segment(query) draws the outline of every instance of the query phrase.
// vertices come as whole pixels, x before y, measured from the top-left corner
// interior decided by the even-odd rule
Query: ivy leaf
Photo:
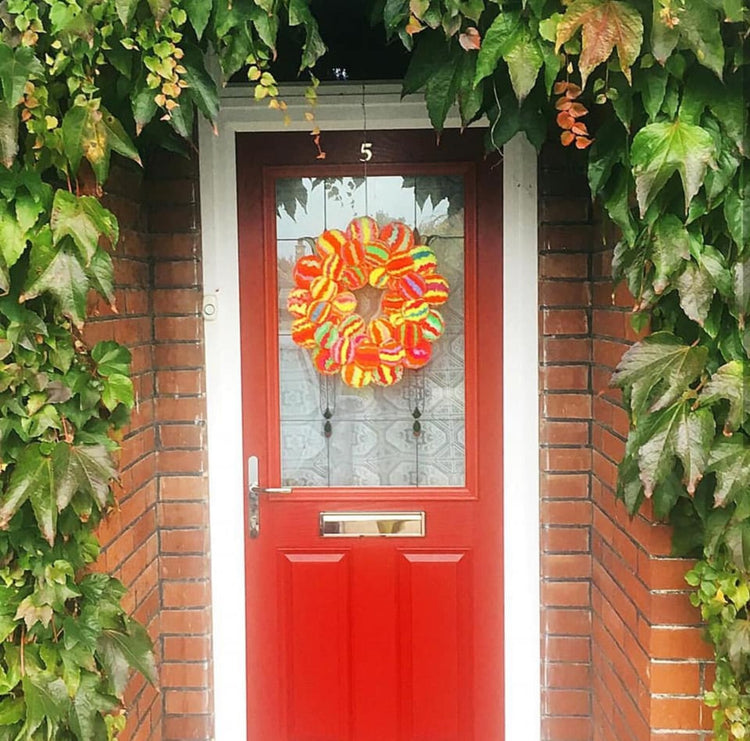
[[[104,387],[102,391],[102,402],[109,411],[113,411],[119,404],[123,404],[126,408],[131,409],[134,403],[134,392],[132,380],[128,376],[117,374],[113,374],[104,379]]]
[[[539,71],[544,63],[544,59],[540,50],[539,45],[535,38],[524,28],[503,58],[507,62],[513,88],[517,98],[521,102],[525,99],[536,83]]]
[[[118,16],[123,26],[128,27],[135,13],[135,11],[138,5],[138,0],[116,0],[115,4]]]
[[[742,262],[735,263],[732,269],[733,289],[732,299],[730,304],[733,312],[738,318],[741,330],[745,325],[745,318],[750,310],[750,257]]]
[[[51,524],[52,515],[45,516],[44,502],[54,496],[53,491],[53,471],[51,458],[42,454],[40,445],[35,443],[25,447],[21,453],[11,475],[10,480],[1,500],[0,507],[0,528],[6,528],[11,519],[30,496],[34,496],[40,509],[41,519],[39,523],[44,530],[44,536],[51,545],[54,541],[54,528]],[[46,525],[42,523],[46,517]],[[35,514],[38,509],[35,505]]]
[[[641,94],[642,101],[650,122],[654,121],[660,112],[666,91],[668,76],[667,71],[661,67],[653,66],[638,75],[637,80],[637,87]]]
[[[742,253],[750,243],[750,178],[743,189],[739,191],[733,188],[728,189],[724,202],[724,215],[731,238],[737,245]]]
[[[718,441],[711,452],[706,471],[716,473],[717,486],[714,495],[714,503],[716,507],[721,507],[734,500],[740,495],[744,493],[750,484],[750,445],[747,437],[739,432],[730,438]]]
[[[608,60],[612,52],[616,47],[621,70],[631,82],[631,73],[630,68],[637,58],[643,41],[643,21],[637,10],[629,4],[618,0],[574,0],[568,7],[557,27],[556,44],[556,51],[574,35],[578,29],[582,27],[582,48],[579,63],[582,80],[582,87],[585,87],[588,76],[598,65]]]
[[[652,395],[660,394],[651,404],[648,411],[654,412],[673,404],[689,387],[702,371],[707,359],[708,351],[706,347],[684,345],[679,338],[667,332],[657,332],[633,346],[625,353],[612,378],[611,385],[623,388],[631,388],[633,414],[640,417]]]
[[[673,406],[648,420],[647,427],[641,434],[646,441],[638,448],[638,462],[645,495],[648,499],[653,493],[655,486],[665,481],[673,469],[675,455],[682,463],[688,493],[693,494],[697,483],[702,476],[707,464],[709,452],[715,429],[713,416],[707,409],[691,412],[687,401]]]
[[[82,674],[78,690],[74,697],[70,715],[71,721],[71,728],[80,741],[97,741],[101,738],[102,714],[114,710],[118,704],[116,700],[101,693],[99,689],[100,681],[96,675],[88,672]]]
[[[99,375],[106,378],[114,374],[128,375],[130,370],[130,365],[132,357],[130,351],[125,347],[114,341],[100,341],[94,347],[91,352],[91,356],[97,365],[97,371]]]
[[[750,567],[750,523],[746,520],[730,524],[723,537],[730,552],[733,563],[742,571],[747,572]]]
[[[610,192],[608,187],[604,205],[610,219],[621,229],[627,245],[634,245],[637,237],[636,227],[629,203],[630,187],[632,181],[628,171],[619,167],[620,171],[614,178],[614,184]],[[639,275],[643,275],[643,268],[642,264],[637,267]],[[640,295],[640,291],[630,289],[635,297]]]
[[[4,264],[9,268],[14,265],[25,251],[27,245],[26,234],[19,224],[17,216],[10,211],[4,203],[0,203],[0,255],[2,255]]]
[[[199,50],[188,48],[182,63],[185,69],[184,78],[191,90],[196,104],[205,117],[212,123],[217,120],[219,112],[219,97],[217,88],[214,81],[205,70]]]
[[[693,198],[701,186],[707,167],[715,163],[715,146],[711,135],[701,127],[676,121],[648,124],[637,133],[632,143],[631,158],[636,184],[637,199],[642,217],[658,193],[674,173],[678,172],[683,184],[686,212]]]
[[[623,127],[616,121],[609,119],[603,123],[597,134],[593,144],[589,150],[588,167],[588,180],[590,189],[593,196],[598,195],[606,184],[616,163],[621,162],[626,152],[626,145],[627,141]]]
[[[720,295],[725,299],[731,296],[732,290],[732,280],[730,272],[726,266],[725,258],[719,251],[709,245],[703,245],[702,249],[698,257],[699,262],[701,266],[710,276]]]
[[[459,112],[462,124],[465,127],[474,119],[481,108],[483,101],[484,94],[483,87],[473,88],[473,82],[476,64],[476,55],[465,54],[461,60],[460,73],[460,77],[458,85],[458,100]]]
[[[183,0],[182,6],[187,13],[190,22],[196,34],[196,37],[200,40],[207,25],[211,14],[212,7],[212,3],[201,0]]]
[[[158,25],[161,22],[168,12],[170,8],[171,0],[148,0],[148,5]]]
[[[46,292],[55,297],[62,313],[73,321],[76,326],[81,327],[85,321],[86,298],[88,287],[88,281],[79,260],[63,248],[58,249],[41,244],[37,244],[32,247],[30,268],[25,291],[19,298],[19,302],[25,302]]]
[[[80,250],[85,265],[89,265],[97,250],[100,236],[104,236],[113,246],[119,240],[119,229],[116,217],[102,205],[97,198],[90,196],[77,196],[60,188],[55,194],[50,220],[54,243],[58,245],[65,236],[71,237]]]
[[[678,23],[671,27],[666,24],[659,11],[661,6],[654,2],[654,18],[651,41],[654,57],[663,65],[679,43],[692,50],[699,62],[710,69],[721,79],[724,63],[724,47],[721,36],[719,13],[704,0],[690,0],[671,11],[677,16]]]
[[[443,56],[441,65],[428,81],[425,90],[425,98],[431,123],[437,132],[443,131],[445,121],[450,110],[456,99],[458,90],[459,74],[463,53],[458,46],[451,45],[450,53]]]
[[[750,655],[750,621],[736,618],[727,624],[724,643],[728,658],[733,669],[739,675],[747,659]]]
[[[500,12],[484,35],[477,59],[477,64],[474,82],[475,86],[484,78],[493,74],[500,59],[505,57],[518,42],[521,36],[521,24],[519,12],[509,11],[511,12]]]
[[[289,0],[289,26],[302,25],[305,29],[305,40],[303,46],[300,71],[312,68],[316,62],[327,50],[325,45],[320,35],[318,25],[306,0]]]
[[[669,284],[671,276],[690,258],[690,239],[688,231],[680,220],[672,214],[667,214],[657,221],[654,229],[651,258],[655,268],[655,274],[653,283],[654,291],[660,295]]]
[[[729,413],[724,428],[724,434],[729,435],[739,429],[750,413],[750,367],[744,362],[733,360],[719,368],[711,377],[699,396],[699,404],[704,405],[710,405],[721,399],[726,399],[729,403]]]
[[[38,671],[29,671],[23,678],[24,699],[26,704],[26,721],[24,728],[27,739],[45,721],[47,722],[48,738],[52,738],[61,721],[63,721],[70,705],[70,700],[64,681],[59,678],[52,679],[48,676]]]
[[[405,74],[402,89],[402,96],[419,91],[426,85],[431,78],[442,66],[444,58],[448,54],[449,48],[442,33],[430,31],[424,31],[417,38],[414,50],[410,57],[409,65]],[[486,43],[486,38],[483,47]]]
[[[127,682],[130,667],[137,669],[153,684],[157,681],[157,675],[151,641],[144,628],[134,621],[129,621],[127,627],[127,633],[112,629],[104,629],[97,645],[97,651],[111,679],[115,694],[121,698]]]
[[[101,511],[105,510],[110,494],[110,481],[116,477],[117,473],[108,450],[104,445],[87,445],[73,446],[61,441],[55,448],[53,455],[53,464],[56,477],[56,498],[58,510],[62,511],[70,502],[76,492],[82,491],[91,496]]]
[[[12,167],[18,152],[18,144],[19,112],[17,108],[10,107],[5,101],[0,101],[0,161],[4,167],[8,168]]]
[[[0,702],[0,726],[10,726],[26,718],[25,703],[22,697],[7,697]]]
[[[716,289],[711,275],[700,266],[690,261],[675,281],[679,292],[681,306],[686,315],[702,327],[706,321]]]
[[[18,46],[15,50],[6,44],[2,44],[0,48],[0,82],[5,103],[10,107],[15,107],[23,99],[25,86],[33,76],[39,76],[43,74],[43,66],[36,57],[32,48],[28,46]]]
[[[133,115],[136,126],[136,135],[139,136],[145,125],[149,123],[154,117],[158,110],[158,106],[155,100],[154,90],[148,87],[144,77],[135,84],[132,89],[130,98]]]
[[[112,308],[116,310],[114,288],[113,264],[110,255],[102,249],[98,249],[92,258],[86,272],[93,288],[106,298]]]

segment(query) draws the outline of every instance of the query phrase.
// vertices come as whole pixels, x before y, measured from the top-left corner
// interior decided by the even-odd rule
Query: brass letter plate
[[[320,535],[324,537],[425,537],[425,512],[321,512],[320,517]]]

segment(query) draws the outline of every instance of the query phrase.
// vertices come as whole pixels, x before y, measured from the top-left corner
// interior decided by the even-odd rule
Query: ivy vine
[[[130,666],[155,679],[150,643],[144,629],[122,611],[120,583],[89,570],[100,549],[93,531],[113,504],[114,452],[133,403],[128,350],[110,341],[88,347],[82,334],[89,290],[115,305],[111,251],[119,240],[117,219],[100,203],[113,153],[140,163],[140,150],[191,139],[196,112],[215,122],[219,108],[218,88],[205,63],[209,52],[218,62],[223,80],[245,74],[259,102],[287,114],[272,70],[281,36],[292,35],[301,45],[300,70],[311,70],[326,50],[308,0],[1,0],[0,5],[0,381],[0,740],[113,740],[126,723],[122,697]],[[554,130],[562,143],[585,151],[590,187],[622,234],[615,251],[614,279],[626,282],[634,298],[633,325],[653,333],[627,352],[612,382],[623,389],[632,423],[617,490],[632,513],[650,498],[657,514],[673,523],[675,552],[700,558],[687,576],[717,655],[717,682],[705,699],[713,707],[717,740],[750,735],[750,326],[750,190],[748,121],[750,9],[744,0],[375,0],[371,13],[392,40],[412,50],[403,92],[423,91],[430,119],[439,132],[455,105],[464,125],[488,117],[487,146],[499,148],[520,130],[539,148]]]

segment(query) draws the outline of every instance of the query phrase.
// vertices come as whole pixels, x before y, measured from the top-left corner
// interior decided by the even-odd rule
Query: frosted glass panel
[[[459,487],[465,485],[464,252],[464,180],[457,176],[376,176],[367,178],[277,179],[277,254],[279,357],[279,388],[282,484],[289,486],[357,487]],[[287,312],[287,296],[294,287],[293,266],[301,256],[315,254],[315,239],[326,229],[345,230],[351,219],[368,214],[382,226],[397,220],[415,230],[418,243],[430,245],[438,260],[437,271],[450,282],[449,300],[437,308],[445,321],[445,332],[433,342],[431,362],[418,370],[406,369],[401,380],[390,386],[369,385],[353,389],[338,375],[323,376],[315,368],[309,351],[294,344],[291,335],[293,317]],[[356,290],[359,308],[367,320],[378,311],[382,293],[371,287]]]

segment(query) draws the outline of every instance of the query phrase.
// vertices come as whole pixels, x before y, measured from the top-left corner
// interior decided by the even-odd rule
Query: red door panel
[[[325,395],[305,356],[289,344],[283,311],[287,286],[282,261],[297,257],[308,242],[283,232],[277,214],[277,186],[307,177],[306,216],[326,209],[326,228],[345,228],[347,224],[330,225],[340,204],[329,197],[329,179],[362,178],[361,135],[355,132],[325,133],[326,162],[316,162],[308,140],[300,134],[238,134],[238,182],[244,438],[245,455],[259,457],[261,486],[292,485],[290,494],[260,494],[258,536],[246,540],[247,606],[248,725],[250,741],[499,741],[503,738],[502,569],[502,327],[501,170],[495,161],[484,161],[480,135],[445,132],[439,149],[431,132],[370,132],[374,156],[367,169],[371,215],[383,206],[378,184],[395,175],[427,186],[443,176],[461,183],[462,242],[450,232],[443,244],[446,263],[458,255],[462,273],[452,286],[460,311],[453,317],[446,308],[446,334],[435,342],[434,353],[453,354],[450,367],[423,387],[405,377],[399,390],[338,393],[331,440],[321,437]],[[322,536],[320,519],[322,513],[424,513],[424,534],[399,537]],[[400,395],[424,414],[405,421],[389,419]],[[422,213],[451,222],[437,194],[422,202]],[[293,191],[283,193],[284,208],[295,209]],[[418,474],[401,474],[413,454]],[[295,374],[307,378],[307,391],[298,393]],[[425,390],[426,397],[413,402],[411,390]],[[385,406],[361,411],[388,396]],[[311,184],[325,181],[325,196]],[[451,421],[459,408],[463,423]],[[389,209],[401,206],[391,197]]]

